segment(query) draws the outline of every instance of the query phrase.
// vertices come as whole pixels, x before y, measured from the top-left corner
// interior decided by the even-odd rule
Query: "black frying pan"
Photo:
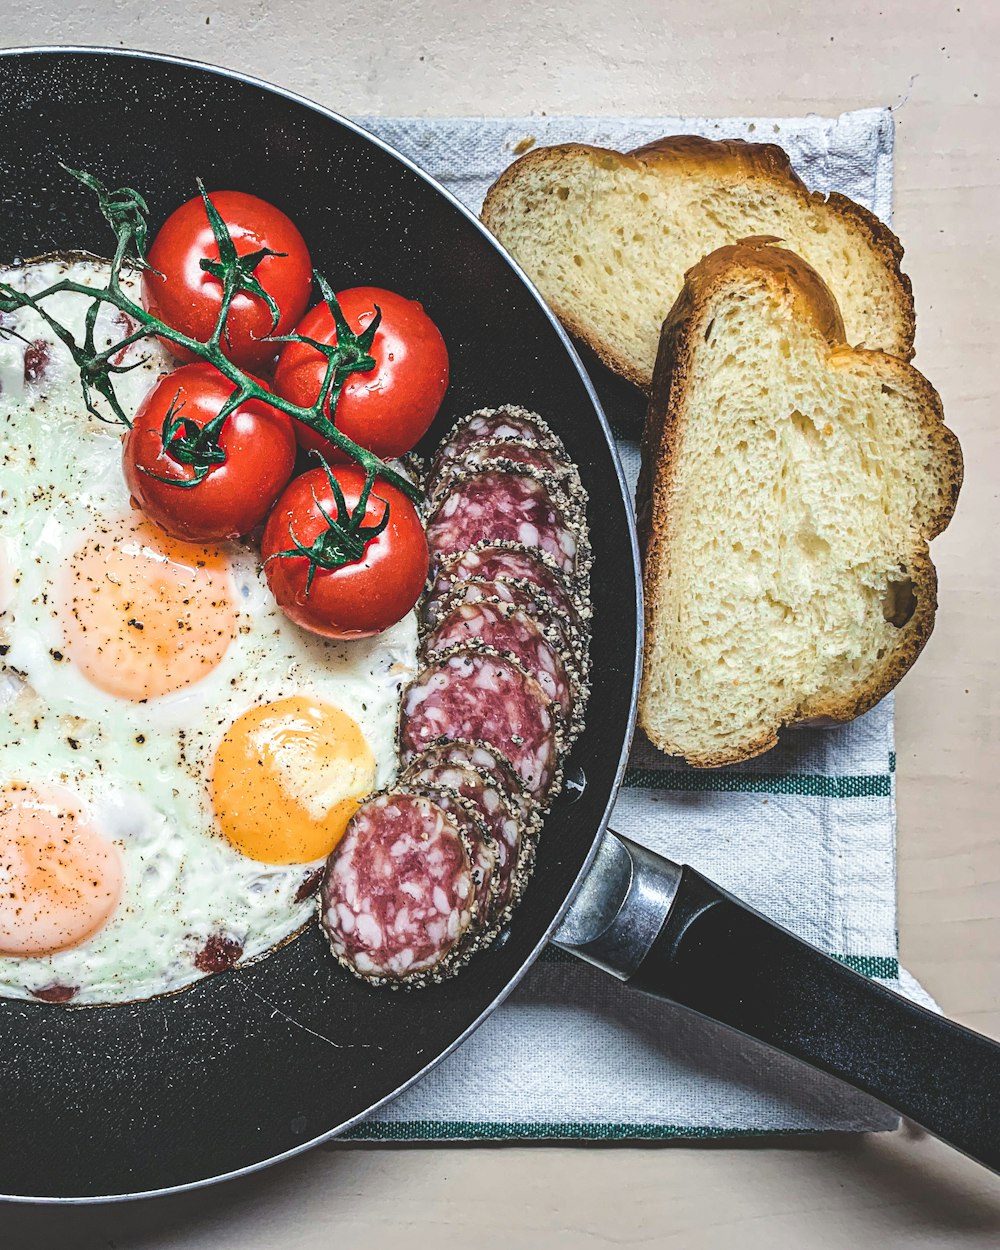
[[[60,171],[58,161],[92,171],[110,185],[133,184],[149,198],[154,226],[193,190],[195,178],[260,194],[292,214],[334,287],[370,282],[419,296],[444,333],[452,358],[452,386],[431,441],[470,408],[515,401],[542,412],[566,442],[592,499],[594,681],[587,722],[570,764],[587,780],[581,794],[561,797],[547,823],[533,880],[504,940],[450,983],[411,994],[374,990],[338,970],[313,927],[262,961],[206,980],[179,994],[124,1006],[78,1008],[0,1000],[0,1192],[19,1198],[66,1199],[133,1195],[200,1184],[259,1166],[342,1131],[412,1082],[454,1048],[507,995],[554,932],[561,944],[615,974],[746,1031],[874,1093],[993,1167],[1000,1167],[1000,1048],[897,998],[777,929],[698,877],[604,832],[633,728],[641,622],[636,538],[615,452],[593,388],[565,336],[526,280],[472,216],[409,163],[336,115],[265,84],[180,60],[115,51],[51,49],[0,53],[0,258],[79,248],[107,251],[108,237],[87,191]]]

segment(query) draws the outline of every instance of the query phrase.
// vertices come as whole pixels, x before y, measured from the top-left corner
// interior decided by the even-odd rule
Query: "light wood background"
[[[828,114],[866,105],[892,104],[897,122],[896,227],[905,244],[918,310],[918,364],[937,386],[966,453],[967,478],[955,521],[935,546],[941,605],[936,633],[898,695],[900,931],[903,960],[955,1018],[1000,1037],[1000,886],[998,660],[1000,353],[1000,6],[993,0],[660,0],[493,3],[489,0],[180,0],[77,0],[3,0],[0,43],[121,44],[222,62],[297,90],[345,113],[495,114],[609,112],[628,114]],[[1000,1244],[1000,1181],[912,1130],[894,1136],[734,1146],[327,1148],[242,1183],[157,1202],[84,1210],[12,1208],[0,1211],[0,1246],[134,1250],[311,1250],[334,1246],[593,1248],[648,1245],[694,1250],[727,1247],[994,1247]]]

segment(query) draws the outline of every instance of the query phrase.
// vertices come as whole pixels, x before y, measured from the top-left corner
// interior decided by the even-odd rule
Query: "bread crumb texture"
[[[723,249],[694,269],[665,327],[647,428],[638,502],[646,546],[647,641],[639,721],[654,744],[706,767],[744,759],[773,747],[782,724],[848,719],[868,709],[892,687],[912,663],[932,629],[937,585],[926,542],[948,524],[963,475],[958,441],[944,423],[937,393],[914,368],[887,355],[844,346],[835,303],[819,279],[796,257],[772,247],[750,245]]]

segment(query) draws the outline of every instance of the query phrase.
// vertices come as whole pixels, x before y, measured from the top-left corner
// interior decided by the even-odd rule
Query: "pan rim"
[[[141,1191],[83,1196],[0,1194],[0,1200],[38,1206],[128,1202],[193,1191],[249,1175],[295,1157],[342,1135],[405,1092],[463,1044],[520,983],[560,924],[596,856],[622,782],[635,729],[638,691],[642,667],[644,623],[640,556],[633,507],[614,437],[592,382],[570,338],[527,274],[465,204],[406,156],[356,122],[296,92],[250,74],[195,59],[139,49],[95,45],[49,44],[0,49],[0,64],[27,56],[75,55],[85,57],[109,56],[173,65],[233,80],[293,102],[362,137],[417,175],[473,225],[512,270],[551,325],[580,378],[611,453],[628,532],[636,614],[636,647],[631,680],[628,718],[611,792],[581,869],[537,944],[497,995],[462,1033],[411,1077],[361,1113],[327,1131],[282,1152],[232,1170],[175,1185]]]

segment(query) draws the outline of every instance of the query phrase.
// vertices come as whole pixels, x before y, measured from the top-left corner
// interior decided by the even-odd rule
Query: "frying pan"
[[[641,589],[635,533],[617,456],[595,392],[570,343],[524,276],[469,213],[414,166],[344,119],[279,89],[229,72],[167,57],[99,49],[28,49],[0,53],[0,258],[79,248],[106,253],[108,238],[87,191],[60,171],[59,161],[92,171],[111,186],[134,185],[149,199],[153,227],[194,190],[195,178],[260,194],[292,214],[334,289],[361,281],[418,295],[442,330],[451,352],[453,382],[429,445],[460,415],[476,407],[514,401],[542,412],[565,441],[592,499],[594,680],[587,721],[568,767],[582,784],[560,798],[547,822],[532,882],[503,940],[451,982],[414,993],[375,990],[338,969],[314,926],[258,962],[209,978],[179,994],[117,1006],[77,1008],[0,999],[0,1192],[40,1202],[135,1196],[199,1185],[276,1161],[344,1130],[412,1083],[456,1046],[505,998],[550,938],[625,981],[718,1019],[874,1094],[993,1168],[1000,1168],[1000,1047],[888,993],[777,928],[699,876],[605,830],[633,730],[641,637]]]

